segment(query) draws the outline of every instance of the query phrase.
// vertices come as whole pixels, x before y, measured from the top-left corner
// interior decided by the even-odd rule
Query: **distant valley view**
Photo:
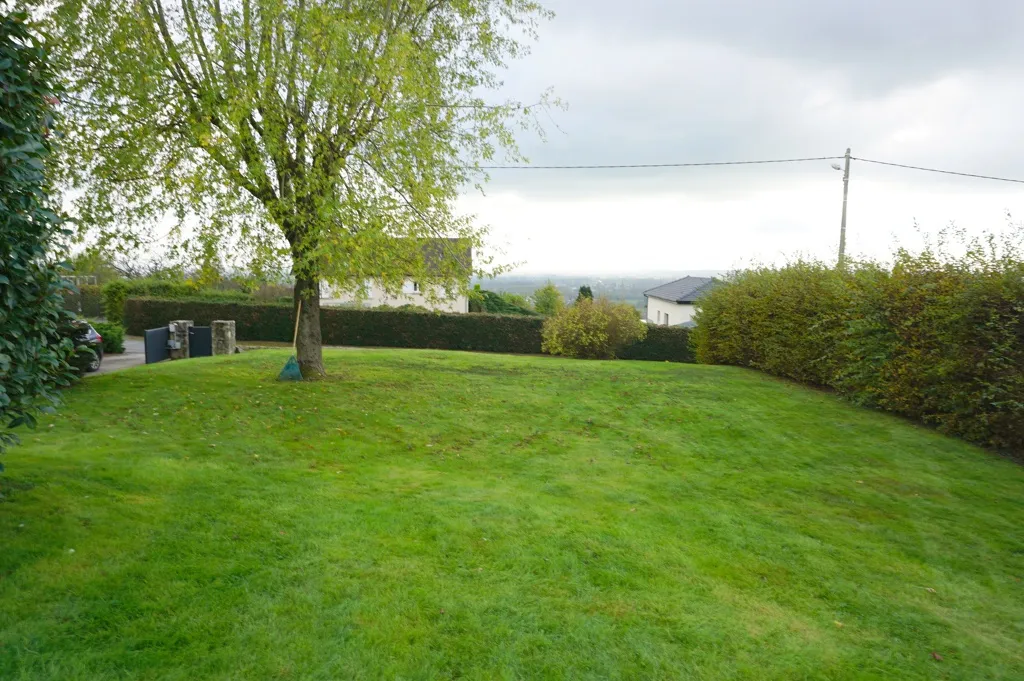
[[[581,286],[590,286],[594,296],[605,296],[613,301],[629,302],[639,310],[644,310],[644,291],[685,276],[722,276],[723,272],[716,270],[688,270],[671,273],[630,276],[610,275],[568,275],[514,274],[504,275],[489,279],[474,278],[472,284],[491,291],[517,294],[529,298],[537,289],[542,287],[549,281],[553,283],[568,301],[574,300]]]

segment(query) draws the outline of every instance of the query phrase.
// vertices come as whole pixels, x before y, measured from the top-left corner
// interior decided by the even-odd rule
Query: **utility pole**
[[[843,196],[841,226],[839,245],[838,262],[838,268],[843,269],[845,265],[846,230],[848,193],[850,173],[851,149],[847,148],[845,155],[845,165],[843,181]]]

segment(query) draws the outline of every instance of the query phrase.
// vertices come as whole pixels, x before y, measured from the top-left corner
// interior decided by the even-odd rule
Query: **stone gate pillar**
[[[235,320],[215,320],[211,322],[212,332],[212,349],[213,355],[231,354],[235,354],[236,341]]]
[[[177,348],[170,351],[170,359],[186,359],[190,357],[189,348],[189,330],[195,323],[191,320],[176,320],[169,323],[170,331],[169,338],[172,342],[172,346]]]

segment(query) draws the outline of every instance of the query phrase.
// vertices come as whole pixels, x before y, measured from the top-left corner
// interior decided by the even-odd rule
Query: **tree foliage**
[[[211,2],[148,0],[61,0],[51,14],[72,89],[76,125],[70,135],[63,178],[78,190],[77,215],[100,243],[142,244],[145,228],[169,214],[176,217],[182,247],[201,259],[227,252],[265,270],[288,258],[296,281],[295,298],[303,301],[298,353],[304,376],[322,373],[318,304],[320,282],[355,291],[370,277],[397,295],[406,277],[413,276],[432,296],[445,297],[464,291],[470,273],[459,257],[425,262],[422,243],[427,238],[454,237],[478,248],[487,231],[453,209],[453,200],[464,185],[482,179],[478,166],[502,150],[516,160],[514,128],[536,126],[530,107],[511,102],[489,106],[480,94],[499,85],[498,72],[506,62],[524,54],[545,11],[533,0],[223,0]],[[480,274],[490,261],[475,259]]]
[[[531,316],[536,314],[524,297],[506,293],[498,293],[483,289],[477,284],[469,293],[469,311],[475,313],[482,313]]]
[[[564,308],[554,316],[545,320],[543,331],[543,350],[551,354],[592,359],[612,359],[621,351],[646,337],[648,329],[636,308],[626,303],[614,303],[603,297],[596,300],[582,296],[574,305]]]
[[[52,107],[56,102],[47,51],[26,24],[25,14],[0,15],[0,380],[0,453],[17,439],[9,429],[22,425],[34,426],[37,412],[50,410],[59,402],[57,389],[70,384],[75,375],[68,362],[75,346],[63,333],[71,319],[64,309],[62,271],[52,260],[53,247],[61,237],[60,219],[48,201],[45,163],[50,149],[49,132],[53,124]]]
[[[550,316],[555,314],[564,307],[564,300],[562,294],[552,282],[548,281],[543,287],[537,289],[533,294],[534,304],[534,309],[539,313],[546,316]]]
[[[579,288],[577,298],[577,302],[584,299],[588,299],[593,300],[594,296],[591,287],[588,285],[584,285]]]

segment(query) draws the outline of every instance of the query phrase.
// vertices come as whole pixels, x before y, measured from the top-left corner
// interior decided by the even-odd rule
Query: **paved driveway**
[[[124,340],[125,352],[121,354],[105,354],[99,370],[86,376],[103,374],[134,366],[140,365],[145,363],[144,345],[144,340],[127,338]]]

